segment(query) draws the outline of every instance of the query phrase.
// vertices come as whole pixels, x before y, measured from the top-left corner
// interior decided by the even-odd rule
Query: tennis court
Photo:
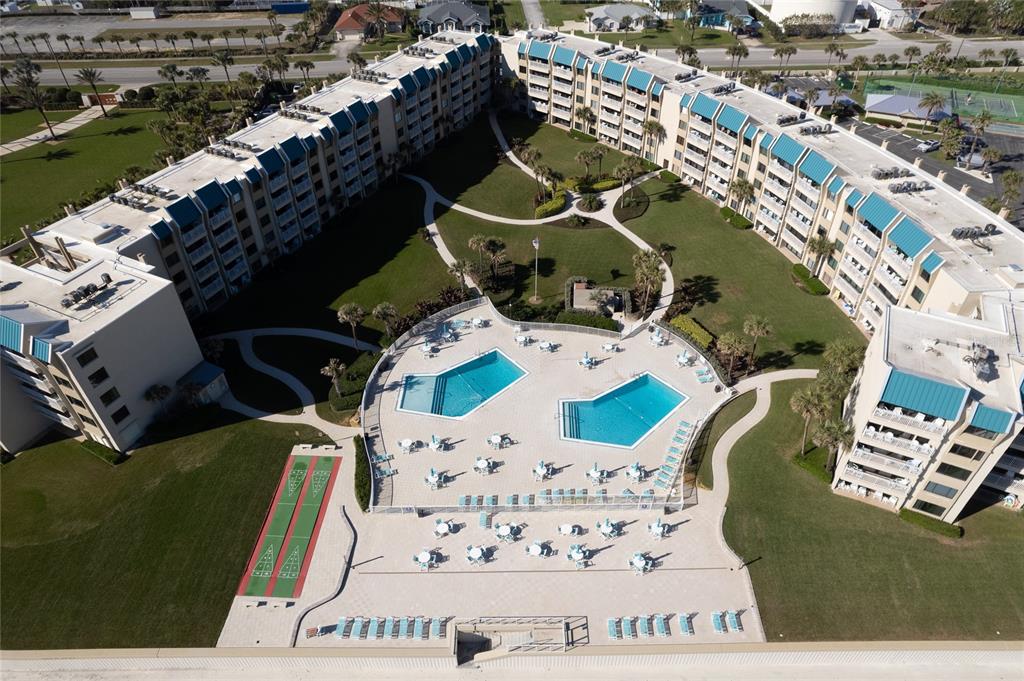
[[[328,498],[341,462],[341,457],[297,455],[289,458],[260,535],[238,589],[238,595],[292,598],[299,597],[314,549],[325,509],[324,500]]]
[[[987,109],[995,119],[1016,122],[1024,122],[1024,96],[1015,94],[985,92],[962,87],[927,84],[923,84],[879,78],[868,80],[865,84],[865,94],[885,93],[902,95],[919,98],[930,92],[937,92],[943,95],[950,106],[950,110],[962,118],[970,118]]]

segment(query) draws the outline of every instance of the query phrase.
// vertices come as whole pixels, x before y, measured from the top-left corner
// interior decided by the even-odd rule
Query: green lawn
[[[5,143],[25,137],[38,132],[43,132],[47,130],[42,118],[35,109],[9,113],[0,114],[0,143]],[[67,111],[47,111],[46,115],[52,125],[66,120],[81,112],[77,110],[69,110]]]
[[[711,417],[710,421],[706,422],[702,428],[698,439],[695,443],[691,455],[691,463],[696,469],[696,479],[701,488],[713,489],[714,479],[712,461],[712,456],[714,449],[725,432],[752,410],[756,401],[756,394],[753,390],[740,395],[728,403]]]
[[[129,460],[114,469],[71,440],[61,440],[30,449],[2,468],[0,479],[2,530],[0,572],[4,588],[0,609],[2,648],[214,647],[276,487],[285,459],[295,443],[325,441],[308,427],[239,420],[239,416],[212,407],[180,419],[182,430],[162,433],[164,440],[138,449]]]
[[[507,27],[510,32],[514,32],[517,26],[521,28],[526,28],[526,24],[525,13],[523,9],[521,0],[503,0],[502,5],[504,9],[504,14]],[[545,0],[544,5],[552,0]]]
[[[540,4],[548,27],[556,28],[568,21],[586,21],[587,16],[584,10],[608,3],[592,2],[561,2],[557,0],[548,0]]]
[[[477,262],[478,256],[468,248],[468,241],[472,235],[479,233],[500,238],[505,242],[509,260],[514,266],[514,286],[491,296],[497,306],[517,299],[528,300],[534,293],[534,251],[531,241],[538,236],[541,244],[539,255],[539,294],[545,305],[563,301],[565,281],[571,276],[585,276],[602,285],[631,287],[633,283],[631,258],[636,249],[626,238],[606,226],[583,229],[575,229],[557,226],[519,226],[491,223],[454,211],[449,211],[438,218],[439,229],[446,243],[456,257]]]
[[[188,39],[181,37],[183,32],[192,30],[200,34],[208,33],[214,36],[216,41],[224,40],[219,33],[225,28],[214,26],[204,25],[199,21],[197,26],[190,27],[158,28],[114,28],[108,29],[99,34],[105,41],[105,49],[116,52],[117,47],[110,37],[117,35],[123,37],[121,49],[127,52],[138,50],[127,41],[134,36],[143,39],[143,49],[153,48],[152,40],[148,38],[150,32],[159,35],[158,40],[163,40],[169,34],[177,34],[176,42],[179,50],[188,49],[191,45]],[[264,23],[244,26],[248,31],[245,42],[250,46],[259,46],[259,41],[254,38],[254,34],[261,31],[269,35],[270,29],[269,23]],[[239,27],[233,26],[228,29],[231,33],[230,37],[230,45],[242,47],[242,39],[235,32]],[[196,49],[206,48],[206,43],[196,37]],[[272,37],[268,39],[268,46],[276,45],[275,39]],[[92,43],[91,48],[97,47]]]
[[[440,194],[452,201],[502,217],[519,218],[532,218],[534,214],[533,198],[537,191],[536,182],[516,166],[501,157],[499,145],[490,127],[486,114],[482,114],[465,129],[445,140],[426,158],[408,171],[429,180]]]
[[[146,128],[147,121],[165,116],[152,110],[127,113],[115,112],[108,118],[89,123],[69,133],[56,144],[38,144],[20,151],[0,157],[0,163],[3,200],[0,204],[0,221],[3,237],[19,233],[23,224],[34,224],[58,212],[62,205],[99,185],[111,182],[119,177],[128,166],[152,164],[154,151],[162,147],[161,139]]]
[[[772,368],[801,368],[818,366],[824,346],[833,339],[846,338],[864,342],[863,336],[840,310],[826,296],[811,296],[792,284],[790,262],[769,243],[749,230],[738,230],[728,225],[720,215],[716,206],[695,192],[653,178],[640,187],[652,200],[645,214],[625,224],[654,247],[663,242],[673,245],[672,268],[677,291],[684,286],[695,305],[690,315],[716,335],[731,331],[741,334],[744,318],[751,313],[767,317],[774,330],[773,335],[760,341],[758,347],[759,365]]]
[[[314,327],[347,334],[349,330],[337,322],[336,311],[342,302],[359,302],[368,312],[378,303],[389,300],[403,314],[410,312],[415,302],[432,296],[444,286],[457,285],[433,246],[421,239],[423,192],[419,186],[407,180],[389,181],[368,199],[346,211],[326,226],[322,233],[294,254],[281,259],[256,277],[254,283],[213,314],[201,320],[198,335],[263,326]],[[368,317],[360,339],[374,341],[379,337],[383,325]]]
[[[232,393],[243,403],[256,409],[271,413],[281,413],[295,415],[301,413],[302,405],[298,396],[285,384],[273,377],[253,368],[243,360],[236,341],[225,340],[222,354],[215,362],[224,369]]]
[[[362,56],[372,61],[373,56],[377,55],[384,56],[395,52],[404,47],[415,43],[417,39],[410,36],[406,32],[401,33],[385,34],[383,41],[378,42],[376,39],[362,44],[355,50]]]
[[[996,508],[981,510],[962,521],[966,536],[955,542],[901,520],[893,513],[833,494],[825,483],[788,460],[799,447],[802,420],[788,406],[790,396],[807,382],[793,381],[773,385],[771,413],[739,441],[729,457],[730,493],[724,524],[725,539],[748,565],[768,641],[788,641],[976,639],[1017,640],[1024,636],[1024,615],[1020,587],[1024,580],[1024,517]]]
[[[632,47],[638,44],[642,44],[648,48],[673,48],[681,44],[691,44],[698,48],[717,47],[727,47],[737,42],[734,36],[728,31],[721,31],[716,29],[698,28],[694,33],[692,42],[689,28],[681,20],[668,22],[664,28],[646,29],[641,32],[602,32],[595,34],[582,34],[588,37],[595,38],[608,43],[617,44],[620,40],[628,47]]]
[[[561,173],[563,177],[582,176],[585,172],[586,168],[576,162],[575,157],[579,152],[593,148],[597,143],[582,142],[569,136],[568,132],[552,125],[540,123],[522,115],[507,114],[499,116],[499,124],[508,142],[519,137],[541,153],[540,162]],[[607,174],[626,158],[625,154],[604,145],[600,145],[605,154],[601,164],[600,171]],[[600,169],[594,165],[590,171],[596,175]]]

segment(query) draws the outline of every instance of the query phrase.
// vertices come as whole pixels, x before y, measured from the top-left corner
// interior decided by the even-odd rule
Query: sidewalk
[[[102,109],[98,106],[93,106],[65,121],[53,125],[53,131],[59,137],[102,116]],[[40,132],[0,145],[0,156],[19,151],[39,143],[52,140],[49,131],[44,127]]]

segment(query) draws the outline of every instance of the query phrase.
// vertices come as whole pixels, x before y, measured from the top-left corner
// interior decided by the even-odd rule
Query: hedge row
[[[535,210],[535,219],[543,219],[558,214],[564,210],[566,203],[566,195],[565,191],[557,191],[550,200],[539,205]]]
[[[571,138],[581,142],[590,143],[596,143],[598,139],[580,131],[574,130],[570,130],[568,134]]]
[[[728,219],[729,224],[738,229],[743,230],[751,228],[753,224],[750,220],[738,213],[737,213]]]
[[[685,315],[678,315],[671,320],[670,325],[687,336],[694,341],[694,343],[706,351],[714,340],[714,336],[695,320]]]
[[[86,440],[81,443],[82,448],[94,455],[111,466],[115,466],[127,460],[128,456],[125,454],[112,449],[98,442],[91,440]]]
[[[595,183],[591,186],[592,191],[597,193],[609,191],[620,187],[622,183],[619,179],[612,178],[612,179],[601,180]]]
[[[564,310],[559,312],[555,319],[555,323],[567,324],[615,331],[619,330],[617,322],[612,319],[596,313],[590,313],[583,311],[570,311]]]
[[[903,520],[919,526],[925,529],[947,537],[959,539],[963,536],[963,528],[957,525],[949,524],[914,511],[904,508],[899,511],[899,517]]]
[[[671,172],[667,170],[662,170],[659,174],[659,180],[667,184],[675,183],[680,181],[680,177]]]
[[[364,512],[369,509],[373,482],[373,478],[362,435],[357,435],[353,438],[355,451],[354,491],[358,504]]]
[[[815,277],[813,277],[805,266],[799,263],[795,263],[792,268],[792,272],[799,284],[808,292],[813,295],[826,295],[829,291],[828,287]]]

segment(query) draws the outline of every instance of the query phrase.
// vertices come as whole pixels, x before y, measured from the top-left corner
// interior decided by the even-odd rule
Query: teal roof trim
[[[760,147],[766,150],[770,148],[774,140],[774,135],[766,132],[762,138],[760,143]]]
[[[835,166],[814,150],[811,150],[800,164],[799,169],[800,173],[814,182],[819,185],[823,185],[830,174],[835,170]]]
[[[650,73],[641,69],[634,68],[630,70],[625,83],[630,87],[634,88],[643,92],[646,92],[654,76]]]
[[[554,51],[552,59],[556,63],[568,67],[572,67],[575,60],[575,52],[572,50],[561,46],[557,46]]]
[[[186,196],[166,206],[165,210],[179,227],[183,228],[191,224],[201,221],[202,217],[198,209],[193,201],[190,197]]]
[[[931,274],[944,262],[944,259],[933,251],[923,260],[921,267],[924,272]]]
[[[692,100],[692,94],[687,93],[682,96],[681,101],[680,108],[687,108]]]
[[[149,226],[150,231],[161,241],[165,241],[171,238],[172,232],[166,222],[161,220]]]
[[[585,71],[586,69],[587,61],[586,57],[581,55],[576,58],[575,66],[578,71]]]
[[[446,59],[453,67],[457,67],[461,66],[462,60],[457,50],[453,49],[445,54]],[[524,46],[520,53],[525,53],[525,48]],[[526,45],[523,42],[522,45]]]
[[[399,83],[407,95],[411,95],[415,93],[419,87],[415,78],[409,72],[399,78]]]
[[[830,182],[827,188],[828,193],[834,196],[838,194],[845,184],[845,181],[841,178],[837,176]]]
[[[596,75],[600,72],[601,64],[598,62],[594,62],[592,66],[591,67],[591,73],[592,75]]]
[[[775,157],[795,167],[804,151],[805,147],[786,135],[782,133],[771,150],[771,154]]]
[[[473,57],[473,53],[471,49],[467,45],[463,44],[458,47],[457,51],[462,60],[463,63],[468,63],[472,61]]]
[[[858,190],[854,188],[848,196],[845,202],[851,207],[856,207],[864,195]]]
[[[1013,414],[1008,412],[988,407],[982,404],[978,404],[975,411],[970,424],[972,426],[996,433],[1007,433],[1013,420]]]
[[[352,123],[346,110],[342,109],[330,115],[329,119],[338,131],[339,135],[343,135],[352,128]]]
[[[915,223],[904,216],[888,234],[888,242],[894,245],[908,257],[913,259],[931,243],[933,238],[925,232]]]
[[[36,358],[45,363],[50,363],[51,359],[52,349],[50,342],[45,339],[37,338],[32,338],[31,349],[31,354]]]
[[[292,136],[280,142],[279,145],[285,156],[290,161],[295,161],[306,157],[305,149],[296,136]]]
[[[216,180],[212,181],[195,190],[195,194],[208,211],[212,211],[225,203],[227,199],[223,190],[220,185]]]
[[[716,120],[717,124],[729,130],[738,134],[747,118],[746,114],[729,105],[724,105]]]
[[[269,175],[272,175],[279,171],[283,168],[283,162],[280,155],[276,149],[271,148],[262,152],[256,156],[257,162],[266,170]]]
[[[880,401],[897,406],[909,409],[949,421],[955,421],[962,411],[967,395],[966,388],[895,370],[891,372]]]
[[[660,97],[661,94],[664,88],[664,83],[656,81],[651,89],[651,93],[653,97]]]
[[[900,212],[873,191],[865,200],[858,210],[860,217],[868,222],[879,230],[884,230],[896,217]]]
[[[319,131],[324,140],[328,142],[332,142],[334,138],[334,133],[330,126],[320,126]]]
[[[719,102],[699,92],[690,107],[690,111],[706,118],[713,119],[719,106]]]
[[[370,111],[362,101],[356,100],[349,105],[349,110],[354,120],[357,125],[366,121],[370,118]]]
[[[420,86],[425,88],[428,87],[432,79],[426,69],[419,67],[413,71],[412,74],[418,81]]]
[[[527,50],[527,43],[524,41],[520,41],[519,45],[518,46],[518,51],[517,49],[519,55],[525,54]]]
[[[748,140],[753,140],[759,131],[758,127],[754,125],[748,125],[744,132],[744,138]]]
[[[258,186],[262,181],[262,176],[256,168],[250,168],[243,171],[250,184],[254,186]]]
[[[24,332],[24,324],[0,314],[0,345],[20,353],[22,352],[22,340]]]
[[[492,35],[486,34],[480,34],[475,39],[477,44],[481,49],[485,49],[489,50],[493,45],[496,42]]]
[[[606,61],[601,71],[601,75],[602,77],[618,83],[622,83],[626,75],[627,68],[623,65],[617,62],[611,61]]]

